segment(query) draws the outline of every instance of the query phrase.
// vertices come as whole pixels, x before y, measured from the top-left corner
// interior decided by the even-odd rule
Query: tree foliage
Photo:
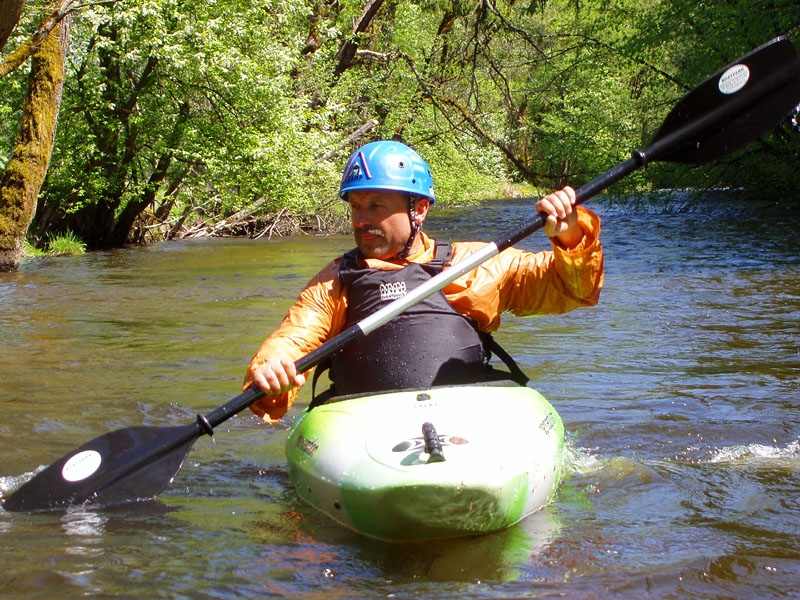
[[[314,129],[303,106],[310,101],[294,95],[292,80],[299,56],[287,52],[288,23],[296,16],[292,4],[265,6],[225,0],[215,3],[136,0],[107,7],[101,6],[86,11],[75,35],[73,73],[67,84],[59,147],[46,185],[36,227],[40,232],[67,226],[95,247],[121,246],[131,235],[144,235],[134,225],[173,218],[188,209],[199,215],[224,215],[262,198],[270,208],[295,207],[312,202],[303,183],[304,174],[314,172],[313,158],[319,149],[330,146],[329,132]]]
[[[780,34],[800,39],[800,0],[716,0],[699,4],[681,0],[529,0],[255,0],[125,0],[84,5],[75,16],[58,133],[53,158],[31,231],[35,239],[70,230],[95,249],[175,235],[188,230],[219,229],[223,221],[251,217],[247,233],[256,234],[285,213],[314,227],[336,214],[335,194],[340,167],[352,148],[369,139],[396,138],[415,146],[431,163],[442,203],[508,194],[509,184],[530,194],[567,184],[579,185],[625,157],[630,149],[646,145],[669,109],[682,94],[730,60]],[[732,187],[783,196],[798,194],[800,180],[794,165],[800,149],[800,135],[788,126],[719,164],[696,169],[656,167],[619,183],[621,189]],[[20,78],[0,79],[0,123],[9,124],[20,118]]]

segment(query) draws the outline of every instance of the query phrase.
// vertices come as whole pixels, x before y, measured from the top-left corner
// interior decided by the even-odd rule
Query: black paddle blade
[[[651,145],[655,151],[648,153],[649,160],[662,160],[685,164],[699,164],[718,159],[744,146],[751,141],[773,129],[795,109],[800,101],[800,59],[792,43],[787,38],[779,37],[759,47],[720,70],[683,97],[664,120]],[[663,147],[664,153],[656,157],[655,148]]]
[[[153,498],[173,481],[193,443],[204,433],[196,422],[182,427],[134,427],[111,432],[86,443],[63,457],[39,473],[3,501],[5,510],[19,512],[50,511],[83,504],[107,505]]]

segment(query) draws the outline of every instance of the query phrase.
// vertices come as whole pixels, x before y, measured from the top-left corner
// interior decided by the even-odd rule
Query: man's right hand
[[[299,387],[305,384],[305,376],[301,373],[297,373],[294,362],[285,357],[272,357],[256,368],[252,375],[252,382],[268,395],[272,395],[287,391],[295,387]]]

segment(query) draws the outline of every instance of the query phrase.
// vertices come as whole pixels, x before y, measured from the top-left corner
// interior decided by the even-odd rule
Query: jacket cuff
[[[581,228],[583,232],[583,238],[575,247],[567,249],[560,246],[553,238],[551,241],[554,251],[570,256],[577,256],[587,253],[594,252],[598,243],[601,223],[600,217],[590,210],[581,206],[577,206],[578,220],[578,224]]]

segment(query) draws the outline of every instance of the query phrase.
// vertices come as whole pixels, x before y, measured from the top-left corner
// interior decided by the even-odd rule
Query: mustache
[[[357,236],[366,235],[364,234],[379,236],[377,237],[385,238],[384,234],[381,230],[377,228],[367,227],[362,227],[360,228],[355,228],[353,233]]]

